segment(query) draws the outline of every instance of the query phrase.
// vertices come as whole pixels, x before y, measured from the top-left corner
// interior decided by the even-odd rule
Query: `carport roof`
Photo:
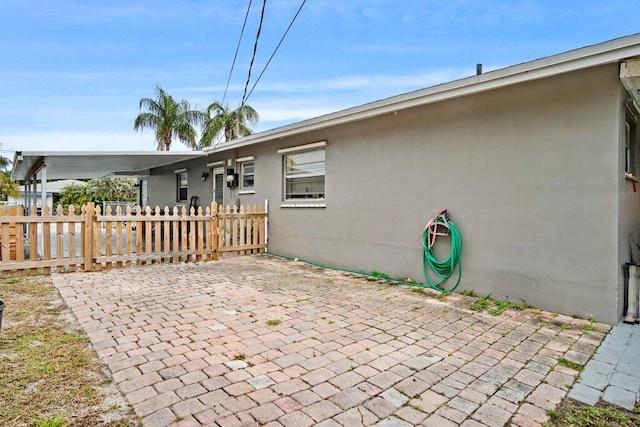
[[[46,173],[47,179],[62,179],[66,178],[75,179],[101,178],[112,176],[134,176],[147,174],[149,169],[163,166],[199,157],[206,155],[200,151],[184,152],[150,151],[138,152],[123,152],[113,151],[87,152],[79,151],[23,152],[19,151],[15,153],[11,178],[15,180],[24,180],[30,177],[40,169],[42,165],[46,164]]]

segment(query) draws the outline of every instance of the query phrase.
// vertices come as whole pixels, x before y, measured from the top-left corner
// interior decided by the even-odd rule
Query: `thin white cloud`
[[[348,90],[359,90],[384,87],[385,88],[403,88],[407,87],[422,88],[449,81],[468,75],[466,71],[450,69],[445,69],[440,71],[420,73],[407,75],[359,75],[349,76],[337,79],[325,81],[321,84],[327,89]]]
[[[475,69],[451,69],[402,75],[387,75],[383,74],[367,75],[351,75],[328,79],[322,79],[310,80],[304,79],[284,81],[279,80],[263,81],[257,86],[253,96],[258,92],[313,93],[320,93],[328,90],[347,91],[397,88],[404,89],[408,88],[419,89],[469,76],[475,73]],[[180,92],[201,93],[219,93],[225,89],[221,86],[191,86],[191,87],[174,88]],[[240,91],[245,87],[241,85],[233,85],[229,87],[229,92]]]
[[[291,123],[327,114],[340,109],[333,106],[327,106],[323,107],[319,106],[289,105],[274,105],[270,103],[259,103],[255,110],[260,111],[260,117],[259,128],[266,129],[270,128],[269,124],[275,122],[281,123],[284,122]]]
[[[1,134],[0,139],[3,149],[10,149],[24,151],[155,151],[156,145],[152,131],[142,134],[131,132],[115,133],[101,133],[63,132],[55,133],[48,133]],[[173,151],[188,151],[188,149],[178,142],[174,142],[171,147]]]
[[[56,16],[59,24],[65,25],[82,23],[86,24],[112,22],[117,23],[134,21],[139,22],[143,21],[162,22],[169,20],[174,22],[176,26],[190,22],[193,24],[193,19],[205,20],[214,20],[214,22],[224,22],[235,15],[232,11],[244,9],[244,5],[238,4],[236,10],[231,3],[222,9],[214,3],[177,2],[170,0],[138,0],[134,2],[105,2],[101,0],[87,0],[80,2],[63,0],[59,1],[51,0],[46,2],[21,0],[20,5],[13,5],[14,10],[19,10],[20,13],[33,19],[37,18],[47,21],[52,16]]]

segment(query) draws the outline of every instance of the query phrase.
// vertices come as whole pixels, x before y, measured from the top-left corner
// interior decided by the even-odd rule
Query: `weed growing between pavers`
[[[451,292],[441,292],[443,293],[439,293],[436,298],[437,299],[440,301],[446,301],[448,296],[451,295]]]
[[[564,358],[560,358],[559,360],[558,358],[558,364],[561,366],[580,372],[584,369],[584,365],[574,362],[571,361]]]
[[[465,290],[461,292],[461,295],[466,296],[473,297],[477,297],[478,295],[476,294],[474,289],[470,289],[472,290]]]
[[[481,312],[485,311],[489,314],[495,316],[501,315],[505,310],[510,309],[521,311],[522,310],[530,308],[533,308],[533,306],[524,302],[521,304],[516,304],[509,301],[498,300],[491,297],[491,294],[486,297],[479,299],[469,307],[473,310]]]
[[[48,278],[12,279],[0,282],[0,291],[5,297],[6,306],[0,338],[0,425],[23,425],[51,427],[67,425],[88,426],[127,426],[129,420],[116,415],[114,422],[103,422],[100,414],[115,410],[102,406],[105,398],[101,391],[112,382],[103,376],[86,336],[72,329],[60,315],[65,309]]]
[[[372,271],[370,272],[371,276],[384,279],[391,279],[391,278],[388,274],[381,272],[376,271]]]
[[[550,420],[544,425],[550,427],[580,427],[595,426],[628,427],[640,425],[640,403],[636,405],[635,411],[628,411],[622,408],[602,402],[600,402],[594,406],[587,405],[576,401],[572,399],[565,399],[556,409],[547,411]]]

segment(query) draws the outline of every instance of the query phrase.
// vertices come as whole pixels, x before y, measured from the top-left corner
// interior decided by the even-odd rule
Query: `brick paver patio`
[[[534,426],[548,421],[547,410],[552,409],[565,397],[578,372],[557,363],[563,359],[585,365],[598,346],[609,327],[537,310],[509,310],[496,317],[469,309],[476,298],[414,291],[408,286],[391,285],[340,272],[317,268],[268,256],[247,256],[196,264],[169,264],[111,270],[107,272],[54,275],[54,282],[113,375],[113,379],[146,426],[191,425],[345,426],[368,425],[393,426],[423,425],[428,426]]]

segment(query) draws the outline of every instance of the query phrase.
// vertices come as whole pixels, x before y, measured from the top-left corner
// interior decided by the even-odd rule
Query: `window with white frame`
[[[241,164],[241,190],[254,190],[255,179],[254,175],[255,167],[255,161],[246,161]]]
[[[288,152],[283,156],[284,172],[284,200],[311,199],[325,199],[325,144],[321,144],[322,148],[310,149],[303,151]],[[310,143],[307,147],[318,145]],[[303,145],[300,149],[305,149]]]
[[[188,172],[184,171],[185,172],[180,172],[176,174],[177,178],[177,202],[186,202],[187,200],[188,176]]]

